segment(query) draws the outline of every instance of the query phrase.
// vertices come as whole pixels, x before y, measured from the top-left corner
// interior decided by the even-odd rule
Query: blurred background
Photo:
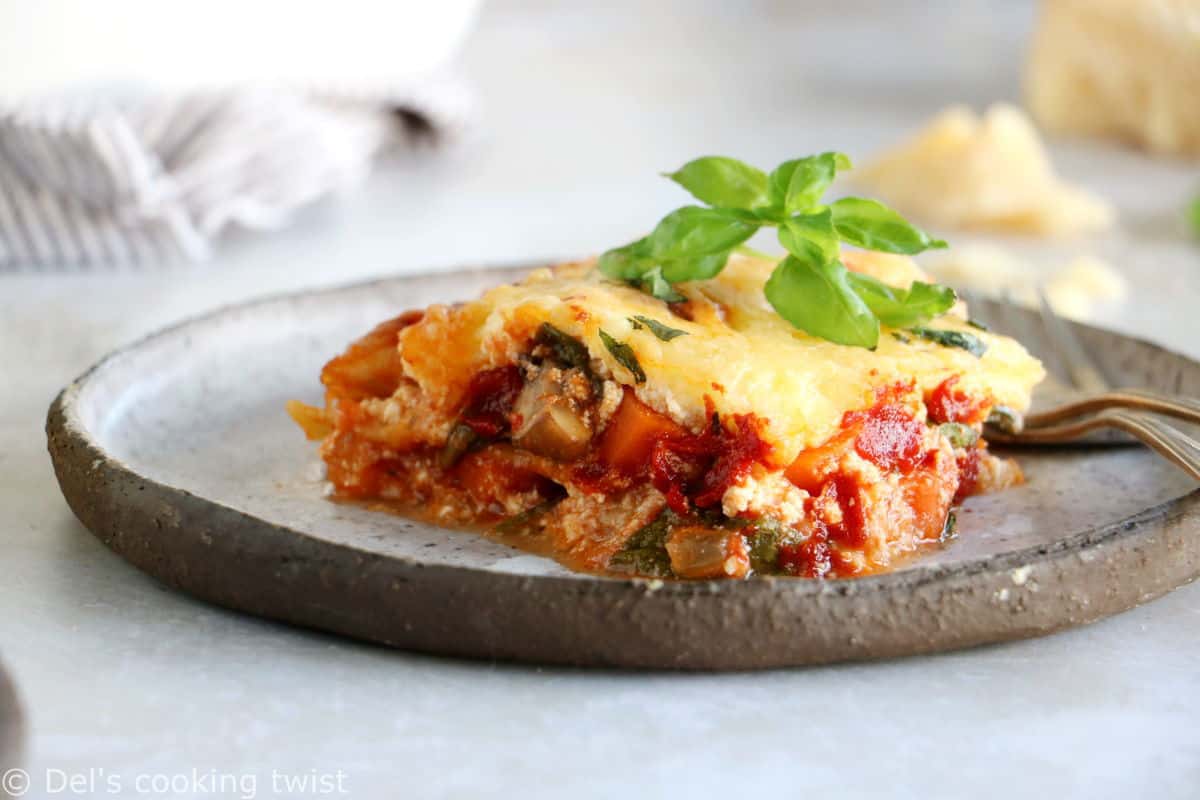
[[[638,237],[688,197],[659,174],[706,153],[734,156],[767,169],[786,159],[832,149],[848,152],[871,184],[839,183],[834,193],[894,193],[893,203],[953,246],[925,263],[947,280],[1028,300],[1030,287],[1045,287],[1064,312],[1200,357],[1200,208],[1200,6],[1195,0],[571,0],[501,0],[163,3],[152,0],[0,0],[0,362],[12,365],[0,389],[0,479],[8,523],[0,523],[0,560],[18,576],[5,595],[22,610],[2,616],[0,643],[38,725],[37,763],[86,765],[97,752],[113,763],[145,765],[161,745],[163,709],[147,699],[136,676],[167,675],[171,647],[196,649],[195,670],[175,677],[187,692],[159,764],[173,764],[196,747],[234,764],[255,754],[292,767],[318,748],[391,787],[392,762],[360,753],[361,738],[409,742],[412,771],[470,785],[470,769],[506,772],[512,757],[466,765],[458,736],[507,736],[503,720],[481,720],[480,733],[452,729],[433,694],[407,723],[341,717],[340,739],[323,742],[324,722],[300,697],[254,704],[274,689],[269,672],[230,677],[203,660],[208,635],[251,660],[267,634],[149,585],[80,531],[52,483],[41,425],[54,393],[108,351],[187,316],[258,296],[408,273],[587,256]],[[1012,746],[1044,766],[1062,744],[1055,710],[1039,739],[1025,737],[1030,719],[1076,688],[1074,669],[1115,654],[1122,631],[1159,632],[1134,671],[1112,666],[1112,682],[1143,680],[1194,627],[1196,594],[1178,593],[1125,622],[1036,643],[1037,649],[961,655],[958,692],[968,699],[1020,659],[1042,691],[970,754],[941,730],[947,718],[959,733],[978,729],[965,706],[924,681],[925,662],[874,667],[787,676],[797,697],[815,687],[848,709],[895,709],[896,698],[937,698],[919,759],[996,789],[985,761]],[[476,666],[396,658],[317,640],[271,629],[269,639],[324,692],[313,709],[368,709],[413,676],[467,697],[481,685]],[[1075,707],[1073,745],[1097,797],[1118,786],[1150,791],[1151,782],[1129,782],[1128,763],[1159,777],[1163,717],[1194,730],[1176,688],[1195,676],[1177,663],[1177,679],[1144,700],[1140,726],[1088,714],[1102,692]],[[678,692],[663,720],[689,715],[699,730],[715,727],[694,712],[734,694],[664,675],[645,684],[647,693]],[[540,710],[543,675],[493,668],[482,683]],[[757,706],[729,704],[734,726],[750,743],[777,695],[746,681]],[[626,684],[610,709],[586,706],[618,733],[646,697]],[[860,768],[862,756],[839,742],[823,746],[831,786]],[[1088,749],[1093,736],[1123,736],[1120,765]],[[792,758],[761,741],[747,756],[788,771]],[[545,735],[580,708],[566,703],[545,717]],[[311,750],[298,752],[278,731],[308,731]],[[555,765],[521,764],[533,782]],[[657,786],[667,793],[679,777],[661,772]],[[230,623],[250,631],[231,645]],[[78,596],[109,598],[79,609]],[[252,715],[247,731],[229,726]]]
[[[497,262],[536,261],[592,254],[640,235],[687,196],[657,175],[701,154],[728,154],[768,168],[785,159],[830,148],[848,152],[860,166],[917,133],[940,111],[959,104],[980,115],[993,104],[1026,102],[1036,36],[1050,36],[1053,52],[1067,52],[1122,23],[1130,40],[1195,22],[1195,4],[1155,2],[1052,0],[1041,17],[1034,0],[978,0],[878,3],[849,0],[557,3],[540,0],[370,3],[308,4],[215,2],[187,9],[134,0],[99,5],[62,0],[37,5],[2,0],[0,9],[0,181],[0,287],[43,293],[46,303],[84,291],[97,306],[124,309],[130,286],[149,301],[145,317],[113,319],[133,334],[187,311],[269,291],[352,281],[363,277]],[[957,247],[972,264],[946,263],[947,279],[1005,289],[1049,282],[1081,258],[1103,256],[1102,275],[1056,293],[1066,314],[1154,334],[1157,302],[1200,289],[1186,208],[1200,188],[1195,152],[1150,155],[1126,134],[1096,137],[1069,130],[1049,137],[1050,171],[1107,207],[1117,222],[1053,237],[949,219],[883,195]],[[1155,69],[1194,87],[1196,63],[1142,63],[1103,44],[1108,74],[1142,71],[1136,80],[1155,82]],[[964,175],[986,162],[991,176],[1013,173],[1005,146],[985,143],[942,161]],[[1058,104],[1130,105],[1136,98],[1097,99],[1080,90]],[[1055,17],[1080,21],[1077,30],[1042,32]],[[1171,43],[1145,42],[1145,52],[1167,52]],[[921,164],[891,181],[911,184]],[[870,195],[874,187],[838,187]]]

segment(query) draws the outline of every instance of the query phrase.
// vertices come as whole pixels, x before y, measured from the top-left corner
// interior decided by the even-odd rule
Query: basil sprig
[[[763,289],[767,299],[781,316],[810,335],[841,344],[873,348],[877,345],[881,324],[896,328],[915,328],[946,312],[956,301],[952,289],[916,281],[907,289],[898,289],[864,275],[850,272],[840,260],[840,242],[875,251],[910,255],[947,245],[909,223],[894,211],[873,200],[850,197],[825,205],[820,201],[840,171],[852,168],[847,155],[828,152],[784,162],[769,174],[735,159],[715,155],[694,160],[666,175],[708,206],[685,206],[668,214],[648,236],[602,254],[598,267],[606,276],[632,284],[667,303],[683,300],[673,284],[711,278],[723,269],[731,253],[764,226],[774,227],[787,256],[779,262]]]

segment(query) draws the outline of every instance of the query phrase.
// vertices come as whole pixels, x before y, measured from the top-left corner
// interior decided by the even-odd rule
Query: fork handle
[[[1115,428],[1127,432],[1185,471],[1194,479],[1200,481],[1200,444],[1181,431],[1154,417],[1125,410],[1105,410],[1093,416],[1060,425],[1027,428],[1018,434],[1010,436],[988,433],[988,439],[994,441],[1007,441],[1016,444],[1042,444],[1067,443],[1099,428]]]
[[[1108,409],[1133,409],[1166,415],[1180,420],[1200,425],[1200,401],[1178,396],[1172,397],[1141,389],[1122,389],[1101,394],[1063,405],[1047,411],[1026,416],[1024,421],[1026,429],[1056,425],[1062,421]]]

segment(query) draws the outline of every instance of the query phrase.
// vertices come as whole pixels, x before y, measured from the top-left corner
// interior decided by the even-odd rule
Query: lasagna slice
[[[601,573],[701,579],[777,574],[811,577],[858,576],[884,570],[926,543],[939,542],[952,526],[954,505],[968,495],[1014,485],[1023,479],[1015,463],[991,455],[980,435],[982,424],[996,409],[1017,415],[1025,409],[1042,367],[1016,341],[971,327],[961,306],[920,332],[885,331],[875,351],[815,339],[787,324],[766,302],[761,289],[774,264],[735,255],[717,277],[678,285],[683,301],[669,303],[603,277],[589,262],[535,271],[519,284],[496,287],[471,303],[410,311],[377,327],[324,367],[325,408],[292,402],[289,412],[321,450],[336,497],[372,501],[442,524],[487,530],[508,543],[552,555],[574,569]],[[843,257],[849,267],[901,288],[924,276],[909,258],[849,251]]]

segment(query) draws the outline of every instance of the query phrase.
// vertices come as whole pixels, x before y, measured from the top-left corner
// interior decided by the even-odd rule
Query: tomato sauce
[[[980,469],[980,462],[985,451],[981,443],[974,447],[967,450],[957,457],[959,484],[954,497],[954,502],[959,503],[976,492],[978,488]]]
[[[509,428],[510,413],[523,385],[521,370],[515,364],[482,371],[473,376],[466,393],[466,405],[460,417],[461,422],[469,427],[478,435],[489,438],[498,436]]]
[[[396,344],[398,332],[421,316],[405,315],[378,327],[325,368],[339,395],[337,429],[324,447],[330,478],[345,498],[376,498],[388,487],[406,486],[415,499],[427,491],[460,505],[474,505],[481,520],[516,495],[556,499],[572,481],[587,491],[617,495],[645,481],[664,494],[668,507],[682,518],[719,505],[725,493],[759,466],[777,470],[763,420],[753,414],[718,416],[711,398],[706,398],[707,425],[696,433],[643,404],[628,387],[618,408],[584,460],[562,466],[553,479],[537,464],[514,463],[511,446],[503,439],[514,424],[513,406],[524,385],[523,372],[514,364],[475,373],[466,385],[458,420],[490,444],[464,453],[437,484],[436,452],[414,452],[403,458],[350,432],[367,420],[359,404],[364,397],[389,395],[401,377]],[[843,414],[841,429],[822,445],[802,451],[785,470],[786,479],[807,493],[805,516],[806,539],[778,544],[776,567],[784,573],[807,578],[842,577],[876,571],[919,543],[938,539],[951,502],[959,502],[978,487],[982,444],[951,459],[948,451],[924,450],[926,419],[918,419],[908,403],[914,384],[899,383],[877,391],[873,406]],[[957,376],[950,377],[925,396],[929,423],[976,423],[986,406],[956,387]],[[900,480],[901,505],[879,499],[879,489],[853,470],[842,471],[850,452]],[[887,513],[871,503],[888,502]]]
[[[746,477],[755,464],[769,465],[772,448],[762,438],[763,421],[752,414],[734,415],[724,427],[717,423],[717,417],[713,415],[714,425],[703,434],[715,455],[715,459],[700,481],[699,489],[693,498],[697,506],[703,508],[718,504],[726,491]]]
[[[784,545],[780,547],[778,558],[778,567],[787,574],[798,577],[813,578],[827,577],[833,567],[832,553],[828,543],[828,534],[823,526],[818,526],[807,540],[801,543]]]
[[[802,451],[784,472],[789,481],[809,494],[806,517],[818,523],[806,542],[781,547],[778,566],[788,573],[808,577],[857,574],[873,568],[873,527],[889,526],[912,531],[916,542],[937,540],[944,525],[955,485],[959,491],[954,503],[974,490],[981,451],[969,451],[956,465],[947,463],[938,450],[925,450],[925,425],[903,401],[914,387],[903,383],[878,391],[872,407],[843,415],[842,430],[822,445]],[[902,475],[903,500],[912,512],[911,518],[894,519],[868,514],[869,486],[860,486],[854,474],[842,473],[843,458],[852,451],[885,473]],[[954,389],[953,379],[934,390],[939,413],[965,420],[978,413],[979,406]],[[883,531],[880,540],[891,540],[894,532]],[[855,553],[866,554],[866,565],[856,559]],[[838,514],[824,516],[835,505]]]
[[[596,459],[577,470],[577,477],[601,491],[639,478],[647,479],[666,496],[668,504],[675,513],[687,514],[692,507],[705,508],[718,504],[727,490],[745,477],[756,463],[769,464],[772,447],[762,438],[763,421],[751,414],[729,416],[723,423],[713,409],[711,399],[706,400],[706,413],[712,423],[698,433],[693,433],[643,404],[631,391],[626,390],[625,396],[605,431],[597,448]]]
[[[930,421],[938,424],[949,423],[976,424],[983,421],[983,412],[988,404],[983,401],[975,400],[960,389],[956,388],[959,379],[959,375],[951,375],[925,396],[925,403]]]
[[[828,526],[829,538],[844,547],[857,548],[861,547],[867,543],[866,515],[863,505],[863,496],[857,483],[850,476],[838,475],[826,487],[827,497],[836,503],[842,514],[842,520],[840,524]]]
[[[885,471],[897,471],[906,475],[915,468],[922,455],[924,425],[916,419],[908,408],[895,402],[881,401],[865,412],[848,412],[843,419],[843,427],[857,426],[858,432],[854,442],[855,451],[863,458]]]

